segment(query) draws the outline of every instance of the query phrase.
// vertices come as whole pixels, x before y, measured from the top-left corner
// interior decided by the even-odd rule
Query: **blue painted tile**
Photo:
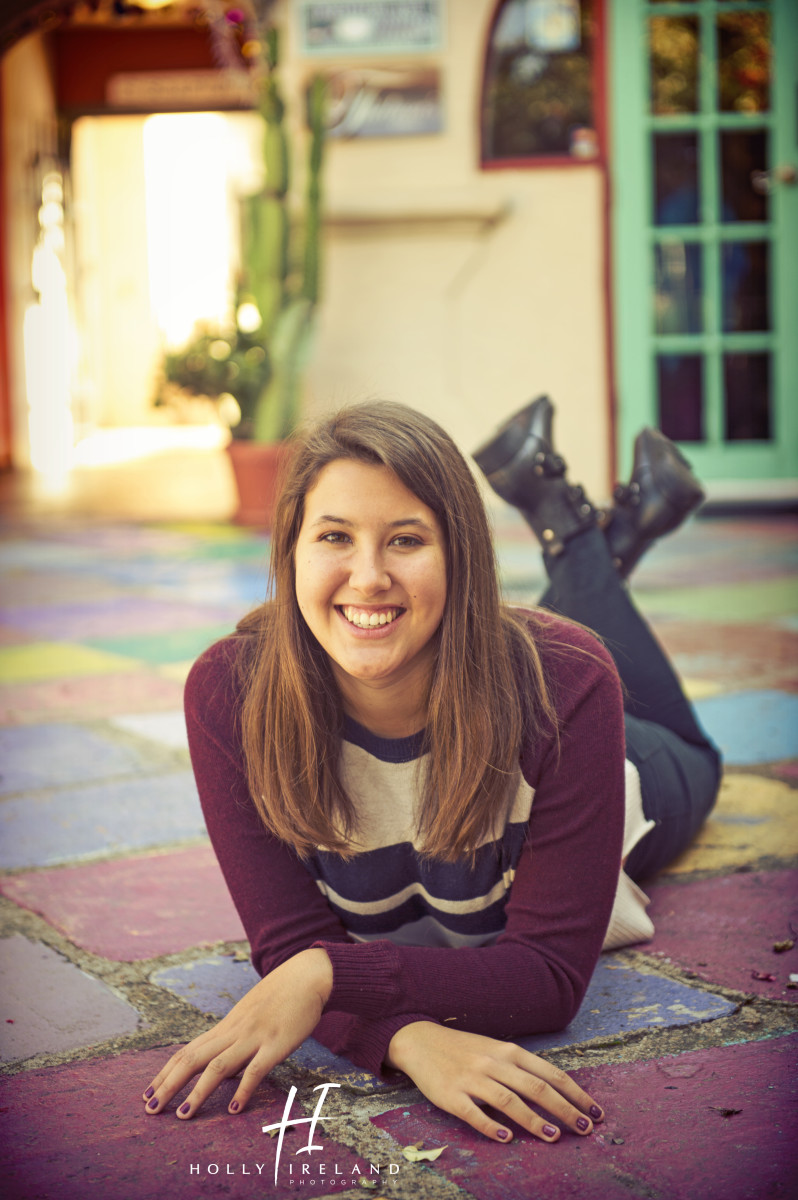
[[[52,865],[116,852],[175,843],[202,837],[206,832],[193,775],[189,770],[160,775],[142,776],[112,783],[93,784],[7,800],[0,807],[0,868],[16,868]]]
[[[95,1045],[110,1038],[132,1033],[144,1022],[134,1008],[117,996],[102,982],[89,976],[46,945],[34,943],[18,934],[0,941],[0,1010],[4,1024],[0,1057],[4,1061],[21,1060],[43,1052],[56,1053]]]
[[[105,778],[140,771],[143,765],[140,755],[129,748],[117,745],[102,735],[78,726],[61,724],[0,728],[0,795]]]
[[[717,995],[693,988],[663,976],[644,974],[620,962],[611,956],[603,956],[599,961],[578,1014],[566,1029],[558,1033],[544,1034],[520,1040],[519,1044],[534,1052],[553,1047],[575,1045],[596,1037],[615,1037],[637,1030],[651,1028],[664,1028],[707,1021],[734,1012],[735,1005]]]
[[[207,959],[160,969],[149,978],[151,982],[174,993],[209,1015],[221,1018],[258,982],[259,977],[249,961],[236,961],[232,956],[215,956]],[[371,1092],[387,1090],[389,1086],[344,1058],[333,1053],[313,1038],[309,1038],[286,1060],[315,1074],[345,1083],[347,1087]]]
[[[233,623],[238,614],[225,607],[172,602],[141,596],[123,596],[97,602],[92,599],[80,603],[58,604],[0,609],[0,622],[35,635],[40,638],[90,642],[97,644],[104,639],[112,639],[130,635],[156,635],[175,630],[182,630],[224,623]]]
[[[798,696],[780,691],[748,691],[713,697],[697,702],[695,706],[701,723],[719,746],[728,765],[747,765],[775,762],[798,757]]]

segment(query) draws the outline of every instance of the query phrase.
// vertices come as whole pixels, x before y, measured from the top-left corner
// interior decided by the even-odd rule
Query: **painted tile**
[[[175,629],[183,630],[228,622],[236,617],[228,608],[173,603],[142,596],[122,596],[111,600],[0,609],[0,621],[45,639],[91,642],[97,646],[104,640],[130,635],[158,634]]]
[[[55,717],[67,716],[74,720],[103,718],[115,713],[152,712],[174,709],[182,705],[184,678],[171,678],[163,671],[130,671],[118,674],[92,675],[12,685],[0,685],[0,724],[23,724],[38,721],[45,722]]]
[[[795,1071],[798,1035],[768,1041],[697,1051],[652,1061],[604,1066],[572,1072],[573,1078],[605,1108],[606,1119],[584,1138],[565,1131],[555,1145],[544,1144],[514,1126],[514,1139],[508,1146],[492,1142],[429,1103],[401,1106],[371,1120],[404,1146],[423,1139],[426,1149],[446,1145],[443,1154],[426,1168],[456,1184],[475,1200],[546,1197],[551,1200],[627,1200],[631,1197],[671,1197],[675,1200],[753,1200],[790,1195],[798,1172],[798,1076]]]
[[[127,714],[112,718],[110,723],[113,727],[151,740],[172,748],[188,748],[185,719],[182,707],[171,712]]]
[[[0,1046],[0,1058],[6,1062],[28,1058],[40,1053],[56,1053],[95,1045],[110,1038],[133,1033],[140,1025],[139,1013],[100,981],[89,976],[48,946],[15,935],[0,941],[0,1010],[3,1034]]]
[[[152,664],[179,662],[189,659],[195,659],[214,642],[230,634],[235,626],[235,618],[226,624],[189,629],[176,629],[172,632],[139,636],[133,635],[124,637],[103,639],[90,639],[86,644],[109,654],[119,655]]]
[[[116,744],[100,733],[76,725],[47,724],[32,726],[14,726],[0,729],[0,795],[86,781],[93,781],[111,776],[140,772],[144,764],[140,755],[127,747]]]
[[[216,955],[205,959],[167,967],[155,972],[150,978],[151,982],[176,994],[205,1013],[221,1018],[259,981],[259,976],[249,961],[238,960],[232,955]],[[324,1078],[361,1091],[376,1092],[389,1090],[389,1086],[371,1074],[357,1067],[347,1059],[334,1054],[314,1038],[309,1038],[286,1061]]]
[[[286,1197],[299,1194],[361,1193],[358,1179],[377,1179],[368,1160],[316,1128],[313,1144],[323,1148],[308,1154],[308,1123],[285,1132],[275,1185],[275,1162],[279,1140],[264,1134],[262,1128],[282,1121],[288,1095],[267,1079],[260,1084],[247,1110],[233,1117],[226,1110],[237,1085],[235,1080],[224,1080],[193,1120],[177,1123],[173,1111],[190,1090],[186,1087],[161,1115],[146,1115],[141,1094],[178,1046],[173,1046],[23,1073],[0,1082],[3,1139],[0,1155],[5,1200],[30,1200],[34,1197],[80,1200],[93,1195],[99,1200],[137,1200],[162,1195],[174,1200],[196,1200],[200,1197]],[[322,1115],[333,1131],[338,1120],[350,1115],[358,1102],[334,1088],[324,1098]],[[320,1095],[303,1085],[299,1100],[312,1114]],[[393,1159],[398,1180],[410,1167],[400,1156]],[[304,1163],[310,1165],[305,1187],[296,1187]],[[296,1099],[289,1115],[308,1119]],[[391,1144],[386,1141],[385,1166]]]
[[[0,890],[5,896],[41,915],[78,946],[115,961],[136,961],[223,941],[245,941],[245,934],[210,846],[199,846],[190,849],[17,875],[0,880]]]
[[[781,686],[781,681],[794,675],[798,656],[798,634],[769,624],[757,623],[726,624],[678,620],[659,622],[656,631],[678,670],[684,675],[710,679],[726,686],[726,690],[740,690],[747,686]]]
[[[170,680],[176,681],[183,685],[186,680],[195,660],[189,659],[184,661],[169,663],[161,663],[156,666],[157,673]],[[181,687],[181,697],[182,695],[182,685]]]
[[[766,620],[794,613],[798,607],[798,583],[792,578],[774,578],[718,586],[694,587],[656,592],[636,591],[636,598],[645,612],[681,615],[708,621],[728,622]]]
[[[723,686],[719,683],[712,680],[682,677],[682,686],[689,699],[694,702],[697,700],[721,694],[723,690]]]
[[[598,1037],[614,1037],[637,1030],[651,1028],[668,1028],[678,1025],[704,1022],[733,1012],[736,1006],[723,998],[688,986],[663,976],[642,973],[620,962],[611,955],[603,955],[599,961],[578,1014],[564,1031],[539,1035],[519,1040],[519,1044],[536,1053],[549,1048],[572,1045]]]
[[[798,945],[783,954],[774,952],[773,945],[793,938],[798,925],[798,870],[781,870],[772,872],[740,873],[688,883],[652,883],[647,889],[652,901],[648,911],[656,930],[653,940],[642,947],[647,954],[657,955],[695,973],[698,978],[745,993],[796,1003],[798,990],[787,989],[789,973],[798,973]],[[753,977],[757,975],[774,976],[774,980]]]
[[[0,647],[0,679],[4,684],[23,683],[61,678],[78,675],[83,676],[136,670],[140,665],[128,656],[88,647],[57,642],[34,642],[25,645]]]
[[[695,706],[701,723],[719,747],[728,765],[749,765],[772,762],[798,757],[798,696],[776,691],[762,691],[741,692],[698,701]]]
[[[63,570],[57,573],[43,569],[6,574],[0,586],[0,598],[4,607],[13,609],[22,606],[62,605],[71,602],[79,603],[89,599],[93,602],[116,599],[123,594],[120,589],[107,581],[99,574],[89,576],[84,573],[72,575]]]
[[[798,790],[776,780],[753,775],[727,773],[723,779],[715,809],[689,849],[664,871],[664,875],[701,871],[735,870],[766,856],[785,859],[798,854]]]
[[[6,800],[0,807],[0,866],[7,868],[43,866],[204,837],[205,827],[192,772],[187,770],[158,775],[141,775],[128,780],[92,784]]]

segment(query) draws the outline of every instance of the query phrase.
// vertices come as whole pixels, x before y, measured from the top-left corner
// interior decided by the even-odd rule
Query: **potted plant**
[[[323,158],[325,81],[317,76],[308,90],[309,157],[302,218],[292,213],[291,158],[285,119],[285,106],[279,83],[279,33],[272,25],[261,36],[263,72],[259,106],[264,122],[264,186],[258,193],[243,198],[241,205],[242,268],[237,293],[235,318],[227,329],[198,328],[188,346],[164,356],[163,384],[214,399],[233,436],[228,449],[238,489],[239,503],[236,522],[270,526],[278,474],[287,452],[285,442],[300,414],[302,373],[308,359],[319,290],[321,168]]]

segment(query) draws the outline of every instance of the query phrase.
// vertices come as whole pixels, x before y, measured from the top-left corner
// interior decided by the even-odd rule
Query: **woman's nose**
[[[381,555],[378,551],[363,550],[357,555],[350,574],[350,586],[364,595],[373,595],[388,589],[391,585],[391,579]]]

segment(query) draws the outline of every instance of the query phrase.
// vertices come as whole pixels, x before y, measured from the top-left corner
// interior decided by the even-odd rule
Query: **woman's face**
[[[444,536],[435,514],[387,468],[342,458],[326,465],[305,498],[304,516],[295,551],[295,582],[298,605],[308,626],[329,657],[345,698],[358,683],[372,686],[427,681],[435,656],[434,636],[439,628],[447,596]]]

